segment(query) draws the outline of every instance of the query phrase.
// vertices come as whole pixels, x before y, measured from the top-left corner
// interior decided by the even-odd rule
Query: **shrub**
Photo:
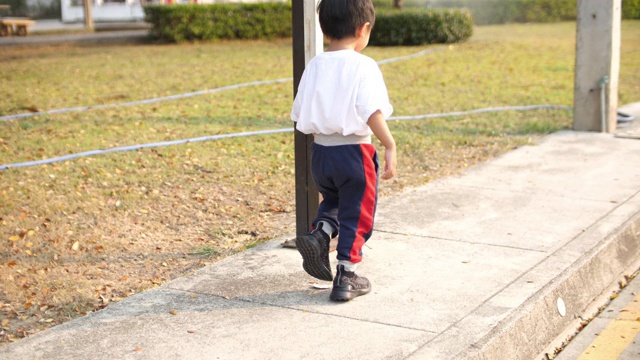
[[[195,5],[145,6],[145,19],[151,26],[150,35],[163,41],[178,42],[200,40],[235,39],[255,39],[291,36],[292,27],[291,16],[291,2],[285,3],[261,3]],[[465,10],[422,10],[416,9],[397,11],[399,10],[377,10],[375,29],[372,34],[371,45],[415,45],[433,43],[450,43],[463,41],[471,36],[473,23],[470,13]]]
[[[291,3],[251,3],[229,4],[194,5],[148,6],[144,8],[146,21],[151,24],[150,35],[163,41],[178,42],[198,40],[236,39],[259,39],[291,36],[292,27],[291,18]]]
[[[439,8],[467,8],[472,12],[475,23],[479,25],[508,23],[519,22],[550,22],[570,20],[575,20],[577,16],[577,0],[425,0],[423,6]],[[640,0],[622,0],[622,17],[625,19],[640,19]]]
[[[640,19],[640,0],[622,0],[622,18],[625,19]]]
[[[453,43],[463,41],[471,37],[473,30],[473,21],[470,13],[465,10],[421,10],[417,9],[391,10],[377,10],[375,26],[370,39],[370,44],[381,46],[416,45],[438,43]]]
[[[429,4],[435,7],[461,7],[468,8],[472,12],[476,25],[516,22],[549,22],[576,19],[576,0],[441,0]]]

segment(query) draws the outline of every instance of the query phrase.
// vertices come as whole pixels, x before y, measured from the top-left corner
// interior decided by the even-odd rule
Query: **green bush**
[[[0,5],[9,5],[11,10],[6,10],[0,11],[0,17],[5,16],[28,17],[35,19],[61,19],[61,5],[60,1],[47,2],[20,0],[0,0]]]
[[[473,20],[470,12],[463,10],[422,10],[416,9],[394,10],[381,9],[377,11],[375,26],[370,39],[370,45],[386,46],[415,45],[438,43],[450,43],[461,42],[471,37],[473,30]]]
[[[291,3],[244,3],[242,4],[183,5],[159,6],[148,6],[144,8],[146,21],[151,24],[150,35],[164,41],[177,42],[201,40],[236,39],[259,39],[291,36],[292,27],[291,18]]]
[[[480,25],[519,22],[551,22],[565,20],[571,20],[576,18],[576,8],[577,0],[442,0],[434,2],[429,2],[427,6],[440,7],[462,7],[467,8],[472,12],[476,24]]]
[[[151,24],[150,35],[163,41],[174,42],[201,40],[234,39],[255,39],[291,36],[292,27],[291,16],[291,2],[280,3],[189,5],[145,6],[145,20]],[[450,43],[464,41],[472,35],[473,21],[469,12],[465,10],[452,10],[430,11],[414,9],[401,11],[383,9],[377,12],[375,29],[372,34],[371,45],[415,45],[433,43]]]
[[[640,0],[622,0],[622,18],[625,19],[640,19]]]
[[[437,8],[467,8],[472,12],[475,23],[479,25],[521,22],[551,22],[571,20],[575,20],[577,16],[577,0],[425,0],[422,6]],[[640,19],[640,0],[622,0],[622,17],[626,19]]]

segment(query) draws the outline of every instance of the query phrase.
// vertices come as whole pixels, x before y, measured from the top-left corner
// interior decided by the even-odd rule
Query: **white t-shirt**
[[[292,120],[297,122],[296,128],[303,133],[308,134],[371,136],[372,132],[367,124],[369,117],[379,109],[386,120],[393,111],[381,71],[374,60],[353,50],[341,50],[320,53],[309,62],[303,73],[293,105],[291,113]]]

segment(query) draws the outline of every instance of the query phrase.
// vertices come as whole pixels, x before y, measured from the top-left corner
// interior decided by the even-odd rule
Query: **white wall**
[[[139,1],[135,0],[128,0],[124,3],[102,3],[102,0],[93,0],[92,15],[95,22],[133,21],[144,20],[144,12]],[[76,2],[74,5],[71,0],[61,0],[62,21],[66,23],[80,22],[84,22],[84,9],[82,5],[82,0]]]

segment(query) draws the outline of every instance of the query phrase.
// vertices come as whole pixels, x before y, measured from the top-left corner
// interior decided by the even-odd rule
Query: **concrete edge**
[[[640,256],[640,211],[635,211],[629,218],[612,231],[593,247],[557,276],[482,338],[461,354],[460,358],[477,360],[510,359],[544,359],[544,354],[562,344],[564,333],[575,333],[581,321],[594,315],[598,307],[605,304],[608,300],[610,292],[617,288],[619,280],[624,280],[624,275],[631,274],[638,269]],[[576,238],[578,244],[581,237],[598,236],[597,224]],[[567,310],[567,316],[559,316],[557,305],[558,298],[563,299]],[[640,195],[636,194],[634,198],[640,199]]]

